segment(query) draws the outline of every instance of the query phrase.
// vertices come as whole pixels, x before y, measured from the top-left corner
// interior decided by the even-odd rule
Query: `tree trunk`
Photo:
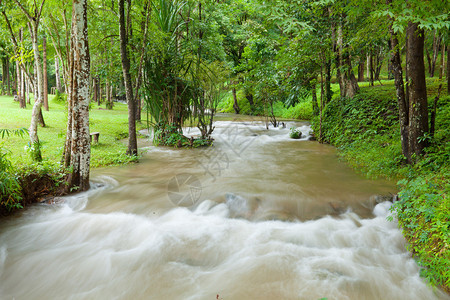
[[[71,48],[70,54],[71,58],[70,71],[71,82],[70,87],[70,100],[72,108],[70,117],[72,124],[70,163],[72,170],[68,178],[68,188],[71,189],[77,187],[79,192],[89,189],[90,155],[89,111],[89,91],[90,61],[88,41],[87,22],[87,0],[73,0],[72,21]]]
[[[137,147],[136,128],[135,113],[136,107],[133,95],[133,89],[130,72],[130,64],[127,47],[128,41],[126,26],[125,21],[125,11],[124,7],[125,5],[124,0],[119,0],[119,24],[120,44],[120,48],[122,67],[123,74],[127,101],[128,105],[128,121],[129,133],[127,155],[134,156],[138,154]]]
[[[319,114],[319,107],[317,101],[317,95],[316,84],[317,83],[313,82],[311,90],[312,96],[312,103],[313,113],[315,116]],[[323,83],[321,83],[321,100],[323,97]]]
[[[353,73],[350,55],[348,52],[348,45],[344,43],[343,26],[343,22],[344,16],[341,16],[340,24],[337,30],[337,57],[338,75],[340,90],[341,97],[346,98],[353,98],[359,90],[356,78]]]
[[[447,94],[449,94],[450,96],[450,42],[447,46]]]
[[[234,103],[233,102],[233,107],[235,111],[236,114],[239,114],[240,113],[240,109],[238,104],[236,92],[236,88],[233,87],[232,91]]]
[[[423,29],[419,29],[418,24],[409,22],[407,30],[408,32],[408,62],[409,84],[409,147],[412,154],[421,155],[425,147],[427,146],[426,139],[424,138],[425,134],[429,132],[428,119],[428,109],[425,74],[424,55],[424,33]]]
[[[380,50],[379,48],[375,57],[376,58],[375,67],[374,80],[379,81],[380,81],[380,75],[383,62],[384,57],[383,57],[382,53],[382,49],[380,47]]]
[[[428,65],[428,73],[431,74],[432,59],[429,52],[428,48],[425,48],[425,52]]]
[[[48,83],[47,64],[47,43],[45,35],[43,38],[43,94],[43,105],[46,111],[49,111],[48,98]]]
[[[434,32],[433,39],[433,50],[431,62],[430,71],[430,77],[434,77],[434,73],[435,73],[437,57],[438,57],[440,40],[440,39],[436,29]]]
[[[18,88],[17,92],[18,98],[20,104],[20,108],[26,108],[25,89],[25,75],[23,70],[18,67],[17,71],[18,73],[18,83],[17,88]],[[19,31],[19,38],[22,44],[23,42],[23,30],[22,27]],[[21,55],[23,55],[23,51],[21,49]]]
[[[108,79],[107,78],[105,88],[106,104],[106,108],[109,109],[113,109],[112,100],[112,87]]]
[[[248,101],[252,110],[253,110],[254,106],[254,102],[253,95],[252,93],[247,93],[246,98]]]
[[[373,60],[373,56],[371,53],[369,56],[369,62],[370,78],[370,85],[373,86],[374,86],[374,77]]]
[[[369,78],[370,78],[370,55],[368,55],[366,59],[366,77]]]
[[[97,88],[96,78],[93,78],[92,81],[92,89],[93,93],[92,98],[92,102],[94,102],[94,103],[98,101]]]
[[[5,58],[2,58],[2,78],[1,87],[2,87],[1,91],[1,95],[4,95],[3,91],[5,90],[5,78],[6,74],[5,67],[6,67],[5,62]]]
[[[6,57],[6,63],[7,79],[7,95],[11,96],[11,83],[10,72],[10,68],[9,57]]]
[[[325,82],[324,86],[325,94],[323,99],[320,100],[325,103],[325,105],[329,103],[330,102],[332,98],[331,79],[331,67],[332,63],[331,59],[325,62]],[[323,79],[323,73],[321,78]]]
[[[363,82],[364,80],[364,59],[365,61],[364,57],[360,57],[358,67],[358,82]]]
[[[15,93],[17,96],[17,101],[19,101],[21,109],[22,108],[23,108],[22,104],[20,100],[20,83],[21,73],[18,60],[17,62],[16,60],[16,64],[15,89]]]
[[[25,73],[22,69],[20,73],[21,74],[20,89],[20,106],[23,108],[27,107],[26,106],[26,78]]]
[[[61,81],[60,74],[59,59],[56,55],[55,58],[55,72],[56,84],[56,88],[60,94],[62,91]]]
[[[43,85],[41,64],[40,63],[40,55],[38,39],[38,27],[35,21],[30,24],[30,33],[32,40],[33,49],[34,55],[34,63],[36,72],[35,93],[35,102],[33,106],[31,120],[29,130],[30,142],[33,147],[34,145],[34,152],[33,159],[37,161],[41,161],[42,159],[37,131],[37,126],[39,121],[43,121],[41,109],[43,100],[42,89]]]
[[[441,47],[441,59],[440,66],[439,79],[443,79],[445,72],[445,58],[446,46],[444,42],[442,42]]]
[[[29,103],[30,103],[31,99],[30,101],[30,83],[27,77],[26,82],[26,102]]]
[[[399,121],[400,125],[401,139],[402,153],[409,163],[411,161],[411,157],[409,149],[409,115],[409,110],[408,103],[406,99],[403,78],[401,62],[400,45],[397,36],[392,27],[392,20],[393,19],[389,18],[390,23],[389,26],[391,53],[390,62],[392,70],[394,77],[396,92],[397,101],[399,110]],[[390,4],[392,0],[387,0],[385,3]]]

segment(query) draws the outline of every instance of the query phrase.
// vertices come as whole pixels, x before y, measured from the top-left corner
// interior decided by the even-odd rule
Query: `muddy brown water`
[[[287,122],[286,128],[266,128],[262,123],[241,120],[237,122],[217,121],[214,146],[202,149],[174,149],[147,147],[141,163],[125,167],[100,169],[92,172],[93,187],[90,191],[61,199],[54,205],[42,204],[34,206],[13,217],[3,220],[0,230],[0,299],[322,299],[450,299],[447,295],[431,288],[420,278],[418,267],[405,248],[405,242],[396,223],[386,221],[391,203],[383,201],[396,192],[395,183],[382,180],[369,180],[358,174],[337,158],[335,148],[308,140],[309,125],[299,122]],[[299,140],[289,139],[289,127],[299,128],[305,136]],[[186,134],[199,134],[194,129]]]

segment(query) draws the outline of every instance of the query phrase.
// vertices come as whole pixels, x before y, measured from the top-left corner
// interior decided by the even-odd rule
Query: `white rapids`
[[[447,295],[430,287],[419,275],[419,268],[405,247],[405,241],[396,223],[387,221],[390,202],[370,201],[372,195],[392,191],[393,184],[368,180],[356,174],[337,159],[331,147],[307,141],[308,126],[299,124],[306,137],[301,141],[292,141],[287,135],[290,128],[265,131],[259,126],[233,137],[233,143],[243,146],[246,141],[254,139],[242,153],[225,147],[224,132],[229,122],[216,123],[216,148],[228,154],[228,165],[212,178],[199,163],[204,155],[203,150],[159,150],[152,148],[140,164],[123,168],[104,169],[94,172],[93,180],[98,183],[88,192],[66,197],[54,205],[41,204],[32,207],[18,215],[3,220],[0,229],[0,299],[236,299],[450,299]],[[177,207],[167,198],[168,181],[179,173],[194,174],[201,184],[201,194],[190,207]]]

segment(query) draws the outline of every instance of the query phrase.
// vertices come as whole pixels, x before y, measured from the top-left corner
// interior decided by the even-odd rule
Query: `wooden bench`
[[[90,140],[91,144],[93,139],[94,141],[94,142],[96,145],[99,141],[99,137],[100,133],[98,132],[91,132],[90,135]]]

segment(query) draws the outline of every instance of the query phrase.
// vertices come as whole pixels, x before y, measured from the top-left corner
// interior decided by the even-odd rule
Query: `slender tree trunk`
[[[364,80],[364,60],[365,60],[363,56],[359,58],[358,69],[358,82],[363,82]]]
[[[380,74],[384,58],[382,54],[382,50],[380,49],[378,49],[376,57],[375,69],[374,80],[380,81]]]
[[[408,32],[408,60],[409,86],[409,141],[411,154],[421,155],[424,149],[427,145],[426,139],[424,139],[424,135],[429,132],[428,115],[428,108],[426,88],[425,72],[424,57],[423,53],[424,47],[424,31],[418,27],[418,24],[409,22],[407,30]]]
[[[97,87],[96,78],[93,78],[92,81],[92,92],[93,90],[92,98],[92,102],[96,102],[98,101],[97,92]]]
[[[60,70],[59,63],[59,59],[56,55],[55,57],[55,69],[56,87],[56,91],[57,89],[60,94],[62,92],[61,87],[62,89],[61,85]]]
[[[430,77],[434,77],[434,75],[436,67],[436,63],[439,51],[440,39],[436,29],[434,32],[433,39],[433,50],[431,63],[430,70]]]
[[[5,69],[6,67],[5,58],[2,58],[2,82],[1,84],[2,88],[1,95],[4,95],[5,85],[5,79],[6,73]]]
[[[29,103],[31,102],[30,97],[30,83],[27,77],[26,82],[26,102]]]
[[[6,57],[6,69],[7,73],[6,74],[7,78],[6,76],[7,82],[7,95],[11,96],[11,85],[10,72],[10,68],[9,57]]]
[[[325,105],[330,102],[332,98],[331,81],[331,69],[332,63],[331,59],[330,59],[325,62],[325,84],[324,82],[325,95],[324,99],[320,100],[322,101],[326,104]],[[323,80],[323,73],[321,77]]]
[[[312,95],[312,103],[313,113],[314,115],[318,115],[319,113],[319,109],[317,101],[317,97],[316,82],[314,81],[312,85],[311,91]],[[321,83],[321,97],[323,97],[323,83]]]
[[[441,47],[441,59],[440,66],[439,79],[443,79],[445,72],[445,58],[446,46],[444,42],[442,42]]]
[[[337,52],[338,71],[338,75],[340,90],[341,97],[346,98],[353,98],[359,90],[359,87],[356,78],[353,73],[350,55],[347,50],[348,50],[348,45],[344,43],[343,26],[345,16],[341,16],[340,23],[337,30],[337,47],[338,53]]]
[[[47,64],[47,41],[45,35],[43,38],[43,105],[46,111],[49,111],[48,98],[48,83]]]
[[[71,115],[68,116],[72,121],[71,127],[72,127],[71,143],[70,166],[73,169],[68,178],[68,188],[78,187],[78,191],[83,191],[89,189],[90,155],[89,113],[89,91],[90,61],[87,26],[87,0],[73,0],[72,27],[70,59],[72,63],[70,71],[71,76],[70,95],[70,100],[72,107]]]
[[[448,43],[447,48],[447,94],[450,94],[450,43]]]
[[[323,63],[321,63],[320,76],[320,96],[319,115],[319,135],[318,139],[319,143],[323,143],[322,129],[323,119],[324,99],[325,101],[324,94],[324,89],[323,70]]]
[[[26,106],[26,78],[25,73],[22,69],[20,73],[21,74],[20,89],[21,90],[20,95],[20,106],[23,108],[27,107]]]
[[[432,70],[432,59],[430,54],[428,48],[425,47],[425,52],[428,65],[428,73],[431,74]]]
[[[369,61],[370,77],[370,85],[373,86],[374,86],[374,77],[373,60],[373,56],[371,53],[369,56]]]
[[[39,121],[43,121],[41,109],[43,100],[42,86],[43,88],[42,70],[40,62],[40,55],[38,39],[38,27],[35,22],[30,25],[30,32],[32,40],[33,49],[34,55],[34,63],[36,72],[35,95],[35,102],[33,106],[32,112],[31,123],[29,128],[29,132],[31,145],[35,145],[35,152],[34,159],[37,161],[41,161],[42,159],[37,132],[37,126]]]
[[[119,22],[120,48],[122,67],[127,101],[128,105],[128,121],[129,133],[127,154],[132,156],[137,155],[138,151],[137,150],[136,126],[135,113],[136,107],[133,95],[133,89],[130,72],[130,63],[127,50],[128,40],[126,27],[125,20],[125,5],[124,0],[119,0]]]
[[[252,110],[253,110],[254,106],[254,102],[253,95],[252,93],[248,92],[246,96],[246,98],[248,101]]]
[[[106,108],[108,109],[112,109],[111,102],[110,85],[109,80],[108,82],[108,78],[106,81],[105,88],[106,104]]]
[[[21,105],[20,99],[20,77],[21,73],[18,60],[17,62],[16,60],[16,65],[15,88],[15,93],[17,96],[17,100]],[[19,106],[22,108],[23,108],[22,105]]]
[[[19,64],[17,65],[18,79],[18,83],[17,87],[18,87],[17,93],[19,102],[20,104],[20,108],[26,108],[25,89],[25,74],[24,70],[20,69]],[[22,27],[19,31],[19,38],[22,44],[23,42],[23,30]],[[21,50],[20,52],[22,56],[23,55],[23,51]]]
[[[232,90],[232,91],[234,103],[233,102],[233,107],[235,111],[236,114],[239,114],[240,113],[240,109],[238,103],[236,92],[236,88],[234,86]]]
[[[370,78],[370,55],[371,54],[367,55],[366,62],[366,77],[369,78]]]
[[[406,100],[405,90],[404,86],[401,62],[400,46],[397,35],[394,31],[392,27],[392,20],[393,19],[389,18],[389,22],[390,44],[391,47],[390,52],[390,62],[392,70],[394,77],[396,92],[397,101],[399,110],[399,118],[401,137],[402,153],[409,163],[411,161],[411,155],[409,149],[409,106]],[[385,3],[390,4],[392,0],[387,0]]]

